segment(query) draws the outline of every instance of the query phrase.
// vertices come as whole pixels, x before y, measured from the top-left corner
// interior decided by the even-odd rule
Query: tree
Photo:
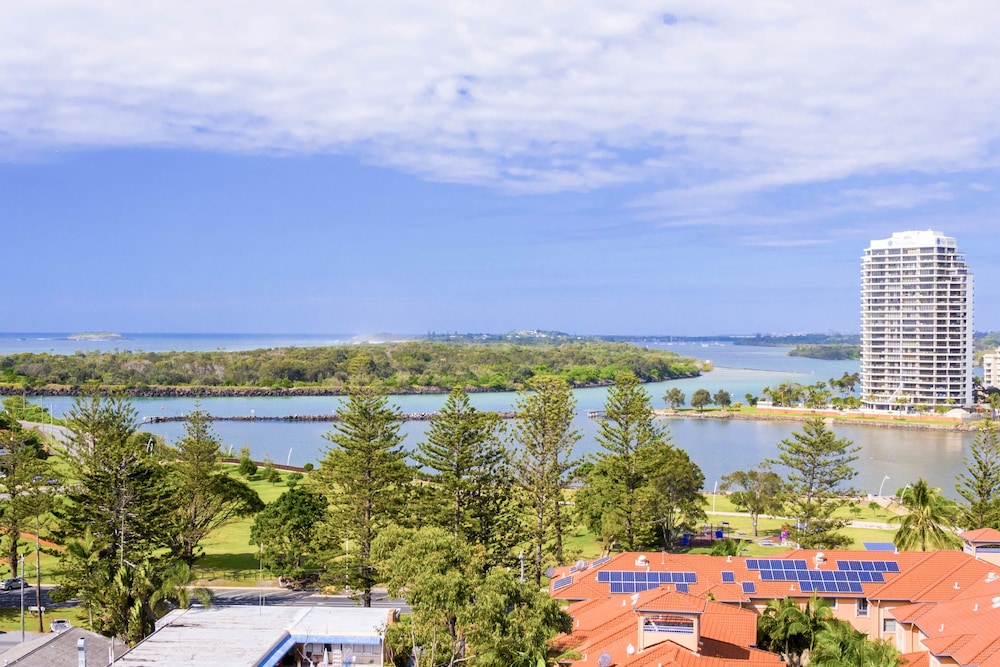
[[[512,463],[523,492],[526,511],[531,514],[527,531],[533,553],[532,574],[536,586],[541,586],[542,563],[550,539],[553,544],[551,551],[557,563],[562,564],[564,559],[563,546],[564,517],[562,508],[563,492],[577,463],[571,458],[573,446],[580,437],[580,433],[571,427],[575,412],[575,400],[566,382],[557,376],[538,374],[527,383],[531,393],[521,393],[515,402],[516,419],[513,429],[514,440],[520,445],[519,453]]]
[[[605,405],[605,418],[599,422],[596,438],[603,450],[594,456],[595,462],[587,478],[587,486],[577,493],[575,503],[589,528],[602,535],[607,544],[616,538],[624,550],[633,551],[649,541],[644,535],[651,526],[642,504],[641,490],[648,485],[656,450],[668,446],[670,436],[653,419],[651,397],[641,386],[637,377],[628,371],[616,375],[615,384],[609,391]]]
[[[792,539],[804,548],[830,549],[845,546],[850,543],[850,539],[835,532],[846,523],[832,515],[845,502],[839,498],[842,484],[854,478],[857,474],[852,465],[860,448],[847,439],[836,437],[833,431],[827,429],[822,419],[815,418],[805,421],[802,432],[793,432],[791,438],[784,439],[777,445],[780,453],[777,459],[766,462],[784,466],[788,471],[789,495],[787,504],[789,512],[798,520],[791,532]]]
[[[227,469],[219,464],[220,442],[211,427],[208,413],[197,408],[187,415],[184,435],[176,444],[176,458],[171,467],[170,481],[179,496],[178,510],[174,516],[174,528],[170,550],[190,567],[199,554],[200,544],[212,531],[239,518],[251,515],[262,510],[264,505],[257,493],[244,482],[229,476]]]
[[[713,403],[723,408],[726,408],[730,406],[732,402],[731,394],[727,390],[720,389],[713,395],[712,400]]]
[[[684,405],[686,398],[685,394],[678,387],[673,387],[664,394],[663,401],[673,410],[676,410]]]
[[[818,667],[899,667],[902,656],[890,640],[870,639],[867,634],[854,629],[848,622],[834,619],[829,619],[823,623],[823,627],[816,635],[814,649],[810,652],[809,664]]]
[[[704,485],[704,474],[683,449],[668,445],[657,448],[651,465],[650,484],[644,492],[644,501],[660,530],[664,547],[671,546],[676,535],[683,530],[691,530],[695,524],[707,518],[703,507],[708,503],[701,491]]]
[[[549,640],[558,632],[568,632],[571,628],[571,619],[560,607],[560,603],[531,585],[520,582],[504,567],[484,571],[481,549],[458,540],[441,528],[429,527],[418,530],[392,527],[382,532],[373,544],[373,553],[380,570],[386,573],[386,584],[390,595],[404,597],[412,611],[408,618],[388,628],[387,643],[394,652],[397,663],[409,658],[416,667],[463,664],[488,665],[520,665],[532,667],[545,663]]]
[[[702,411],[705,406],[712,403],[711,394],[705,389],[698,389],[693,392],[690,402],[691,406],[696,408],[698,411]]]
[[[758,537],[758,519],[761,514],[776,514],[783,508],[785,484],[780,476],[771,469],[770,465],[765,462],[758,469],[734,472],[722,477],[721,490],[726,491],[735,488],[739,489],[730,494],[730,499],[737,507],[746,511],[751,515],[753,527],[753,535]]]
[[[5,498],[0,507],[0,530],[3,534],[6,557],[12,573],[17,573],[18,553],[21,533],[29,527],[35,531],[34,517],[38,517],[39,503],[44,499],[41,490],[52,474],[36,434],[19,430],[0,430],[0,493]]]
[[[959,522],[964,529],[976,529],[986,527],[1000,527],[1000,445],[995,422],[986,418],[980,424],[970,447],[970,454],[963,457],[965,471],[958,476],[956,486],[957,491],[968,504],[962,508]]]
[[[454,537],[483,547],[488,553],[484,567],[508,562],[510,553],[518,539],[516,527],[518,518],[513,495],[514,486],[509,464],[509,456],[500,438],[500,423],[497,414],[481,412],[470,405],[468,395],[461,387],[453,389],[441,410],[432,418],[427,434],[414,458],[426,471],[421,475],[430,485],[431,506],[427,517],[429,521],[450,531]]]
[[[901,524],[892,542],[899,550],[912,550],[919,545],[920,551],[926,551],[928,546],[943,549],[959,546],[960,541],[951,529],[955,524],[959,508],[940,493],[940,488],[930,487],[926,480],[919,478],[917,482],[910,485],[910,493],[901,499],[901,504],[907,509],[907,514],[892,516],[889,521]]]
[[[163,519],[177,512],[177,496],[168,483],[167,470],[150,450],[145,433],[136,437],[136,413],[128,400],[118,395],[103,399],[97,395],[76,398],[68,414],[70,436],[65,454],[70,478],[77,481],[66,490],[66,503],[57,510],[57,536],[67,547],[61,558],[61,595],[81,599],[92,620],[92,628],[104,634],[119,636],[133,643],[153,630],[148,617],[135,618],[136,610],[148,608],[154,591],[142,582],[159,579],[162,572],[170,568],[170,562],[157,555],[170,544],[170,522]],[[131,571],[139,568],[149,573],[140,577]]]
[[[309,478],[314,488],[325,495],[329,503],[327,519],[332,539],[350,541],[355,547],[344,555],[335,571],[338,583],[359,592],[364,607],[371,607],[371,589],[379,580],[372,561],[371,546],[379,531],[399,518],[405,511],[405,494],[414,474],[406,462],[406,453],[399,444],[403,441],[396,418],[397,411],[389,407],[387,397],[381,385],[368,380],[360,373],[355,373],[348,388],[347,398],[337,410],[338,420],[333,431],[323,434],[333,445],[327,449],[321,465]]]
[[[315,564],[321,549],[319,528],[325,515],[326,505],[324,498],[301,487],[297,487],[284,493],[258,513],[251,528],[249,543],[259,547],[263,566],[273,573],[293,579],[301,576],[304,568]]]
[[[760,648],[779,653],[790,667],[795,667],[801,664],[803,654],[815,647],[818,636],[831,622],[837,622],[827,599],[812,597],[802,608],[795,598],[787,597],[781,600],[775,599],[770,600],[758,619],[758,644]]]

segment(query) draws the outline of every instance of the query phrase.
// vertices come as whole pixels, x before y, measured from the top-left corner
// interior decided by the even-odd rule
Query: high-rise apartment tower
[[[866,408],[885,410],[932,408],[939,406],[969,407],[973,401],[972,368],[973,338],[973,280],[962,255],[958,253],[954,239],[934,231],[895,232],[890,239],[873,240],[865,252],[862,263],[861,398]]]

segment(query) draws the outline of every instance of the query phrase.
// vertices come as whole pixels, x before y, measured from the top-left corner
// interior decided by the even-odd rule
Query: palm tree
[[[849,623],[835,619],[829,619],[817,635],[815,648],[810,655],[810,665],[817,667],[899,667],[901,654],[890,641],[877,639],[872,640],[864,633],[854,629]]]
[[[835,617],[827,599],[813,597],[802,609],[796,599],[788,597],[782,600],[770,600],[758,620],[758,644],[763,648],[779,652],[790,667],[795,667],[801,663],[803,653],[812,650],[815,645],[818,633]]]
[[[959,540],[950,528],[955,525],[958,514],[958,508],[953,502],[941,495],[939,487],[930,487],[926,480],[921,478],[910,486],[911,493],[900,501],[908,513],[890,518],[890,522],[896,522],[900,524],[893,541],[894,545],[901,550],[914,550],[918,545],[920,551],[926,551],[929,546],[933,548],[951,548],[959,545]]]

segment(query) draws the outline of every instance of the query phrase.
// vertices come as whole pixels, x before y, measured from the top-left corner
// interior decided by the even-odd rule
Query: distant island
[[[74,340],[96,342],[119,340],[123,338],[122,334],[110,332],[83,332],[79,333],[74,333],[67,336],[68,340]]]

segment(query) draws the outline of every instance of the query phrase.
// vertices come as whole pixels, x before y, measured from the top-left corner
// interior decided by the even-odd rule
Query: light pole
[[[718,484],[718,480],[716,480],[714,485],[713,492],[713,513],[715,513],[716,509],[716,501]]]
[[[878,497],[882,497],[882,491],[885,481],[889,480],[891,478],[887,475],[885,475],[879,487],[879,490],[877,495]]]
[[[902,505],[905,498],[905,494],[908,489],[911,488],[911,484],[906,484],[901,494],[900,501],[900,505]]]
[[[24,556],[22,553],[19,558],[21,567],[20,586],[20,603],[21,637],[22,644],[25,640],[25,630],[24,607],[24,588],[25,584],[24,575]]]

